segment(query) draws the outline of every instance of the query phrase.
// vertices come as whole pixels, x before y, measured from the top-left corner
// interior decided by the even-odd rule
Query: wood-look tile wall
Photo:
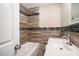
[[[44,44],[44,45],[47,44],[47,42],[49,37],[60,37],[60,31],[59,30],[41,30],[39,29],[40,27],[39,27],[39,14],[37,15],[34,14],[34,13],[39,13],[39,9],[38,8],[31,8],[31,9],[29,9],[29,11],[27,12],[28,13],[28,16],[26,15],[25,17],[24,15],[21,15],[21,17],[20,18],[21,20],[20,20],[20,23],[21,25],[20,28],[34,28],[35,30],[28,30],[29,32],[27,32],[28,35],[26,37],[28,37],[28,40],[27,41],[31,41],[31,42],[38,42],[38,43],[41,43]],[[20,40],[22,41],[21,43],[26,40],[24,40],[25,37]],[[22,35],[25,36],[26,34],[21,34]],[[38,28],[38,30],[35,29],[35,28]],[[28,12],[29,12],[29,13]],[[25,31],[24,32],[25,32]]]
[[[71,34],[71,39],[72,43],[74,43],[78,48],[79,46],[79,33],[75,32],[69,32],[70,36]]]
[[[34,8],[27,9],[29,10],[29,14],[38,13],[39,13],[39,8],[38,7],[34,7]]]
[[[24,30],[22,31],[20,31],[20,43],[21,45],[25,43],[26,41],[27,43],[28,37],[28,31]]]
[[[47,31],[42,30],[38,30],[36,31],[29,31],[28,36],[29,41],[34,42],[42,43],[42,44],[46,45],[49,38],[52,37],[60,37],[61,32],[60,31],[56,31],[52,30],[54,31],[47,30]]]
[[[28,17],[23,14],[20,14],[20,28],[28,28],[29,27],[28,22]]]
[[[22,44],[27,41],[28,37],[28,31],[25,31],[27,27],[28,28],[34,28],[39,27],[39,15],[34,14],[34,13],[38,13],[38,8],[34,8],[28,9],[23,6],[20,4],[20,32],[21,30],[20,35],[20,43]]]
[[[29,14],[29,13],[28,9],[24,7],[24,6],[20,4],[20,12],[25,14],[25,15]]]
[[[35,28],[39,27],[39,15],[32,15],[34,16],[29,16],[28,18],[29,20],[28,19],[29,27],[30,28]]]
[[[36,7],[37,8],[33,8],[29,9],[29,13],[30,17],[29,15],[28,17],[29,21],[28,19],[29,27],[32,28],[38,28],[39,26],[39,14],[37,15],[34,13],[39,13],[39,9]]]
[[[23,14],[20,13],[20,43],[21,45],[25,43],[26,41],[27,43],[28,37],[28,31],[23,29],[30,27],[28,25],[28,17]]]

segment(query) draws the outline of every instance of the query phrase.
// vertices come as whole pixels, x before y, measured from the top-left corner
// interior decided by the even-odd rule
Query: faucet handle
[[[72,35],[68,34],[67,36],[70,37]]]
[[[67,36],[62,36],[62,38],[67,40]]]

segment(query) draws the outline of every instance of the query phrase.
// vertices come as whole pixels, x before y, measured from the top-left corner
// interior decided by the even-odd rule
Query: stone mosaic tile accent
[[[43,28],[39,27],[34,27],[36,28],[32,27],[34,28],[30,27],[32,28],[26,28],[26,30],[36,30],[34,31],[38,30],[39,32],[39,30],[44,31],[51,31],[49,30],[54,31],[52,30],[57,31],[61,31],[62,27],[41,27]]]
[[[79,34],[79,23],[72,25],[68,27],[69,29],[69,31],[76,32],[78,32]]]
[[[79,23],[74,24],[69,26],[63,27],[61,29],[62,31],[66,31],[77,32],[79,33]]]

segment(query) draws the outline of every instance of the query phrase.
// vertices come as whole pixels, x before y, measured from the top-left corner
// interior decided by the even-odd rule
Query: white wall
[[[61,6],[61,25],[62,27],[67,26],[69,25],[70,15],[70,4],[68,3],[63,3]]]
[[[61,11],[60,4],[52,4],[48,5],[39,7],[39,26],[42,27],[60,27],[61,25],[61,14],[60,9]]]
[[[72,3],[71,10],[72,13],[71,13],[74,19],[75,18],[79,18],[79,3]]]

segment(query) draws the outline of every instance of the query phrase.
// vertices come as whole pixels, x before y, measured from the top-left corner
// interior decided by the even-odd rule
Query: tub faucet
[[[69,42],[65,42],[69,45],[72,46],[71,35],[66,32],[65,31],[65,36],[62,37],[68,41]]]

